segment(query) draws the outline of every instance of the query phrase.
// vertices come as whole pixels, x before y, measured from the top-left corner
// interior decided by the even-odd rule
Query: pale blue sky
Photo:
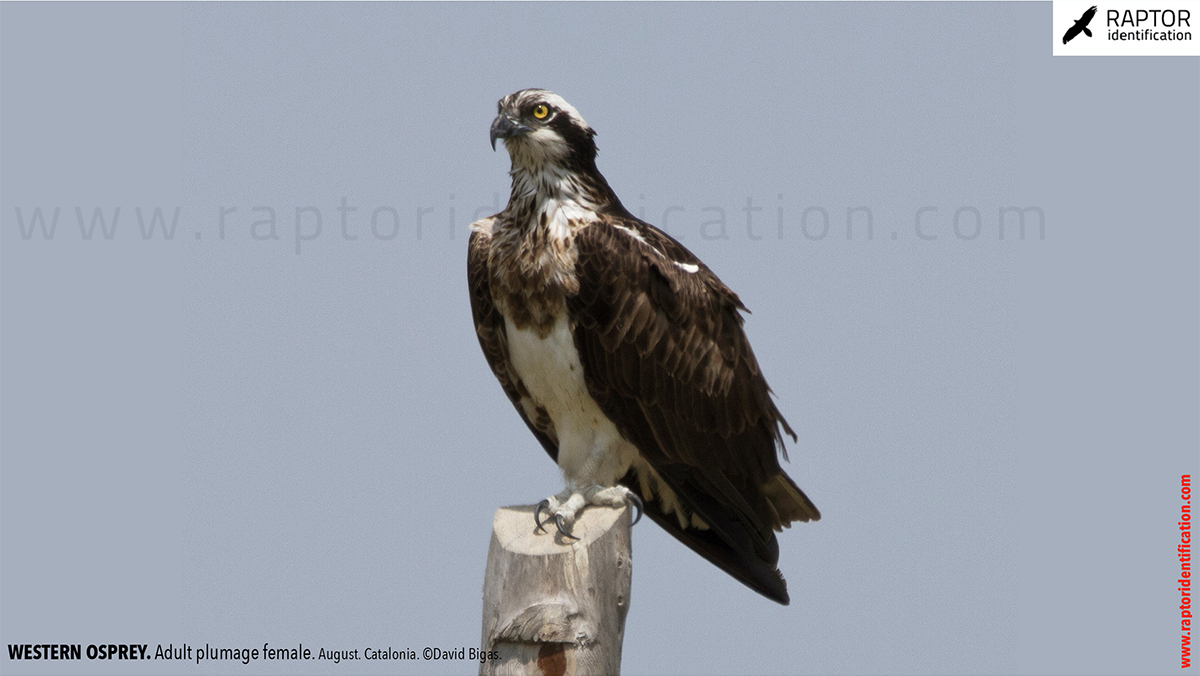
[[[635,529],[633,589],[624,650],[625,673],[1173,673],[1178,670],[1177,520],[1179,475],[1197,472],[1200,320],[1200,67],[1196,58],[1051,58],[1050,4],[371,4],[21,5],[0,5],[0,303],[0,525],[0,643],[114,642],[415,648],[478,645],[483,570],[493,509],[557,493],[562,479],[493,381],[473,336],[465,285],[466,228],[473,215],[497,210],[508,193],[507,156],[488,147],[488,128],[500,96],[533,85],[561,93],[598,130],[599,166],[630,209],[682,238],[753,310],[745,325],[782,411],[800,435],[787,468],[825,515],[779,536],[793,605],[781,608],[746,589],[646,521]],[[310,663],[301,673],[463,673],[471,663]],[[15,663],[2,656],[4,673],[161,672],[165,664]],[[1013,212],[1000,238],[1002,207],[1040,208],[1046,237],[1031,220],[1022,240]],[[179,673],[280,673],[261,663],[176,667]],[[49,223],[60,208],[53,239],[30,227],[37,207]],[[85,239],[75,207],[89,224],[97,206],[108,220]],[[174,231],[143,236],[158,206]]]

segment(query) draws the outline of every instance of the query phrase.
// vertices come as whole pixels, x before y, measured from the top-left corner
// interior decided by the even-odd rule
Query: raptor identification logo
[[[1053,5],[1053,56],[1200,56],[1200,0],[1155,0],[1107,2],[1092,0],[1054,0]]]

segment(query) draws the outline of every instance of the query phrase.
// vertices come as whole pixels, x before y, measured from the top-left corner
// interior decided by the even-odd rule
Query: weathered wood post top
[[[614,675],[619,673],[623,633],[631,585],[631,521],[629,508],[590,507],[582,511],[571,529],[577,540],[561,535],[551,520],[540,532],[535,526],[533,506],[502,507],[495,513],[483,591],[482,650],[497,651],[499,658],[481,663],[480,675]]]

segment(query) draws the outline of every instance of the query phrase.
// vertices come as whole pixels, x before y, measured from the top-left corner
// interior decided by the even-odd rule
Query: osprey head
[[[594,162],[596,148],[593,138],[595,133],[579,114],[577,110],[558,95],[542,89],[526,89],[509,95],[498,101],[498,115],[491,126],[490,139],[494,150],[496,139],[503,139],[514,164],[530,169],[537,169],[548,163],[568,165],[578,163],[586,164]]]

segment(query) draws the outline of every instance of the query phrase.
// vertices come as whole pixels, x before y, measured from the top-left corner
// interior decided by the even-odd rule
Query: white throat
[[[556,164],[544,163],[532,170],[518,165],[516,160],[510,173],[513,182],[511,199],[516,203],[509,207],[521,213],[531,214],[534,219],[539,219],[544,215],[548,224],[558,216],[568,219],[595,220],[599,206],[576,175]]]

